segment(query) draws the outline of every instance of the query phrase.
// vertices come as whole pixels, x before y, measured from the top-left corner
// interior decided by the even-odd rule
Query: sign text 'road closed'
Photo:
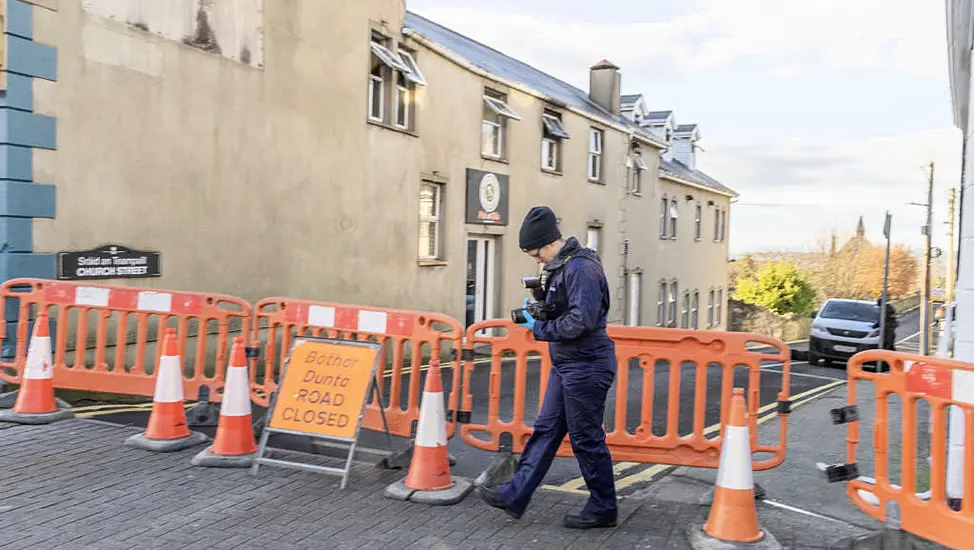
[[[328,437],[355,438],[358,422],[374,371],[377,354],[377,348],[350,345],[335,341],[302,340],[293,348],[277,399],[270,425],[273,428]]]

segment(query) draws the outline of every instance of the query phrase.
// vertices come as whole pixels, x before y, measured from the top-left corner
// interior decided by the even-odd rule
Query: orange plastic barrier
[[[189,398],[195,398],[201,386],[210,386],[210,401],[221,401],[220,389],[223,385],[232,321],[244,335],[249,332],[252,309],[248,303],[238,298],[223,295],[36,279],[21,278],[9,280],[0,285],[0,317],[8,318],[6,308],[17,307],[16,351],[12,362],[0,362],[0,380],[19,385],[25,367],[29,325],[40,310],[47,311],[56,328],[53,335],[54,384],[56,388],[131,395],[154,396],[154,370],[164,350],[162,343],[167,328],[176,328],[178,354],[183,358],[184,390]],[[195,347],[195,359],[187,360],[187,345],[192,331]],[[94,316],[94,347],[90,347],[89,324]],[[6,323],[0,323],[0,340],[8,339]],[[207,373],[207,354],[215,354],[215,364]],[[114,341],[109,343],[110,323],[116,323]],[[156,347],[154,356],[147,357],[149,345]],[[66,363],[68,353],[73,354],[73,364]],[[149,325],[155,322],[156,330],[151,335]],[[145,370],[147,365],[153,370],[152,375]],[[87,357],[93,352],[93,363]],[[211,333],[215,322],[216,334]],[[135,344],[130,342],[134,332]]]
[[[449,317],[432,313],[280,298],[268,298],[256,303],[253,341],[264,345],[263,365],[259,365],[257,358],[251,357],[251,396],[254,403],[266,407],[271,393],[276,390],[281,368],[295,337],[304,335],[355,340],[370,340],[383,344],[377,372],[380,392],[388,395],[384,410],[391,434],[403,437],[410,437],[419,418],[422,392],[421,377],[414,367],[420,365],[420,372],[426,371],[428,358],[439,358],[447,349],[459,354],[462,346],[463,328],[457,321]],[[379,405],[375,401],[374,395],[370,395],[362,426],[368,430],[384,431]],[[456,407],[459,391],[460,376],[454,373],[449,399],[448,421]],[[455,423],[447,422],[448,438],[455,434]]]
[[[752,461],[753,470],[766,470],[781,464],[785,460],[790,369],[790,349],[782,342],[755,334],[620,326],[610,326],[607,331],[615,343],[618,364],[614,410],[607,406],[614,419],[613,428],[607,435],[607,443],[614,460],[620,461],[718,468],[723,428],[728,423],[735,371],[739,366],[746,369],[749,389],[748,404],[752,453],[770,453],[770,459]],[[537,342],[529,332],[510,321],[497,319],[474,324],[467,330],[467,348],[472,349],[486,344],[492,347],[489,365],[467,358],[465,363],[461,415],[470,417],[475,399],[488,399],[488,414],[485,422],[461,424],[461,436],[468,445],[488,451],[501,451],[503,435],[510,434],[513,453],[520,453],[533,431],[525,420],[529,355],[537,355],[541,365],[538,406],[540,410],[551,367],[547,342]],[[760,445],[756,442],[762,360],[780,362],[782,366],[782,386],[778,395],[780,435],[776,445]],[[656,361],[669,362],[667,417],[665,435],[653,435],[654,400],[662,398],[655,389]],[[682,366],[688,362],[695,363],[692,433],[681,435],[679,428]],[[720,408],[720,435],[705,427],[708,371],[711,365],[719,365],[721,373]],[[514,362],[513,414],[510,422],[500,419],[501,400],[507,392],[502,390],[503,362]],[[489,368],[489,395],[473,395],[473,378],[477,368]],[[636,360],[642,369],[641,394],[636,398],[629,395],[631,376],[629,363]],[[637,402],[640,407],[640,416],[632,433],[626,426],[632,423],[627,411]],[[760,353],[748,348],[749,344],[760,344],[777,351],[773,353]],[[567,436],[557,456],[573,456]],[[504,336],[477,335],[481,331],[504,331]]]
[[[971,538],[974,531],[974,474],[974,420],[974,404],[958,401],[952,390],[974,377],[974,365],[935,357],[916,356],[898,352],[868,350],[853,356],[848,363],[848,408],[832,410],[833,422],[847,424],[847,463],[830,467],[827,472],[831,481],[847,481],[847,492],[851,500],[864,512],[879,521],[898,520],[900,529],[952,548],[972,548]],[[946,494],[948,409],[952,406],[960,407],[964,419],[963,496],[957,511],[952,508]],[[872,445],[875,455],[875,482],[858,477],[857,446],[860,442],[860,414],[857,407],[857,389],[860,381],[873,383],[875,389],[876,411]],[[924,399],[930,406],[930,499],[921,499],[917,494],[917,403]],[[889,445],[890,430],[889,399],[897,395],[903,412],[897,420],[902,423],[902,443],[898,455],[891,456]],[[884,360],[891,368],[882,374],[863,370],[864,364]],[[890,479],[891,464],[899,464],[902,486],[895,486]],[[866,493],[870,493],[877,503],[867,502]],[[892,511],[894,502],[898,510]]]

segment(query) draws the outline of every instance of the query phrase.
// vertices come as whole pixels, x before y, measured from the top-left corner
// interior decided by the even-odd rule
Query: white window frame
[[[629,187],[629,192],[633,194],[641,194],[642,190],[642,183],[641,179],[643,171],[648,170],[648,166],[643,159],[641,151],[637,150],[632,151]]]
[[[670,229],[669,227],[669,238],[674,240],[677,239],[678,233],[678,216],[679,218],[678,204],[677,200],[674,198],[670,200],[668,211]]]
[[[682,306],[681,311],[681,317],[680,328],[685,329],[690,328],[690,308],[691,294],[689,290],[685,290],[683,294]]]
[[[714,328],[714,315],[715,297],[715,293],[714,289],[709,289],[708,306],[708,315],[707,324],[708,328]]]
[[[443,184],[422,179],[420,191],[422,196],[422,190],[427,187],[434,189],[433,206],[433,215],[427,215],[422,212],[422,207],[420,204],[420,213],[419,218],[420,224],[425,223],[430,223],[432,227],[431,236],[435,253],[432,255],[420,252],[419,259],[425,261],[435,261],[443,259],[442,237],[441,233],[442,227],[443,195]],[[421,238],[417,233],[417,239]]]
[[[628,299],[627,324],[630,326],[639,326],[641,319],[640,310],[642,273],[639,271],[633,271],[629,273],[628,289],[627,287]]]
[[[598,254],[600,251],[602,228],[599,226],[591,225],[587,227],[586,238],[586,248],[589,248],[593,250]]]
[[[399,50],[398,53],[402,62],[408,69],[407,71],[402,71],[406,79],[417,85],[426,86],[427,84],[425,77],[420,70],[419,66],[414,57],[411,53],[403,50]]]
[[[412,90],[407,86],[400,84],[397,77],[396,88],[396,95],[394,119],[395,126],[401,129],[409,129],[410,125],[410,117]],[[399,119],[402,113],[404,122],[400,124]],[[404,72],[401,77],[406,78]]]
[[[714,232],[713,236],[714,242],[719,242],[720,213],[720,209],[716,208],[714,211]]]
[[[597,182],[601,182],[604,139],[604,134],[602,130],[595,128],[591,128],[589,136],[588,174],[589,181]]]
[[[691,301],[691,328],[695,330],[699,329],[699,311],[700,299],[699,290],[694,290],[694,292]]]
[[[544,112],[542,116],[543,130],[541,148],[541,165],[543,170],[556,172],[560,172],[561,168],[562,141],[570,137],[564,129],[561,119],[551,112]]]
[[[699,202],[695,206],[695,241],[700,241],[702,236],[702,206]]]
[[[716,306],[715,315],[715,326],[720,326],[722,322],[722,316],[723,294],[723,289],[718,287],[715,308]]]
[[[659,237],[664,240],[668,237],[669,225],[668,213],[669,205],[669,201],[666,195],[663,195],[660,200]]]
[[[559,141],[546,137],[542,137],[542,143],[541,164],[543,169],[550,171],[558,171],[559,157]]]
[[[668,282],[664,280],[659,282],[657,306],[657,321],[656,326],[660,327],[664,327],[666,322],[666,302],[668,294]]]
[[[498,92],[485,92],[482,97],[485,107],[496,115],[496,120],[488,120],[482,114],[481,139],[481,154],[489,158],[502,159],[505,155],[505,146],[507,119],[520,121],[521,117],[508,105]],[[497,132],[497,152],[487,150],[486,136],[489,128]]]
[[[679,297],[679,286],[678,281],[675,279],[671,281],[669,289],[668,308],[669,311],[668,326],[674,329],[677,325],[677,316]]]
[[[370,73],[368,96],[368,118],[373,121],[382,122],[384,118],[385,80],[382,76],[378,76]],[[378,84],[378,115],[374,112],[376,88]]]
[[[720,233],[720,242],[726,242],[726,213],[727,213],[726,209],[721,209]]]

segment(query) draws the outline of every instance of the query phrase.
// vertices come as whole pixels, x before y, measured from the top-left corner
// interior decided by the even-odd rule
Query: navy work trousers
[[[618,516],[611,455],[606,445],[603,424],[606,397],[615,375],[615,360],[608,361],[597,363],[574,363],[552,366],[541,410],[534,426],[534,430],[521,455],[516,472],[510,482],[501,486],[499,491],[509,509],[520,514],[524,513],[534,492],[542,481],[567,433],[582,474],[591,495],[582,512],[582,517],[600,520],[614,520]]]

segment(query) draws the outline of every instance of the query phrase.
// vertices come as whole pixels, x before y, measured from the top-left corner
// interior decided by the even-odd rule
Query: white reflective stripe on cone
[[[226,378],[223,403],[220,414],[223,416],[246,416],[251,414],[250,399],[248,377],[248,372],[246,367],[229,367]]]
[[[51,365],[51,341],[50,337],[36,337],[31,340],[26,363],[23,379],[49,379],[53,377]]]
[[[425,447],[435,447],[447,444],[445,417],[445,410],[442,393],[424,393],[416,437],[416,446]]]
[[[159,371],[156,377],[156,381],[154,397],[154,401],[162,403],[182,402],[184,398],[183,389],[183,380],[180,357],[176,356],[163,356],[160,360]]]
[[[753,481],[749,443],[749,431],[747,427],[735,426],[727,426],[721,452],[717,485],[729,489],[749,490],[753,488]]]

